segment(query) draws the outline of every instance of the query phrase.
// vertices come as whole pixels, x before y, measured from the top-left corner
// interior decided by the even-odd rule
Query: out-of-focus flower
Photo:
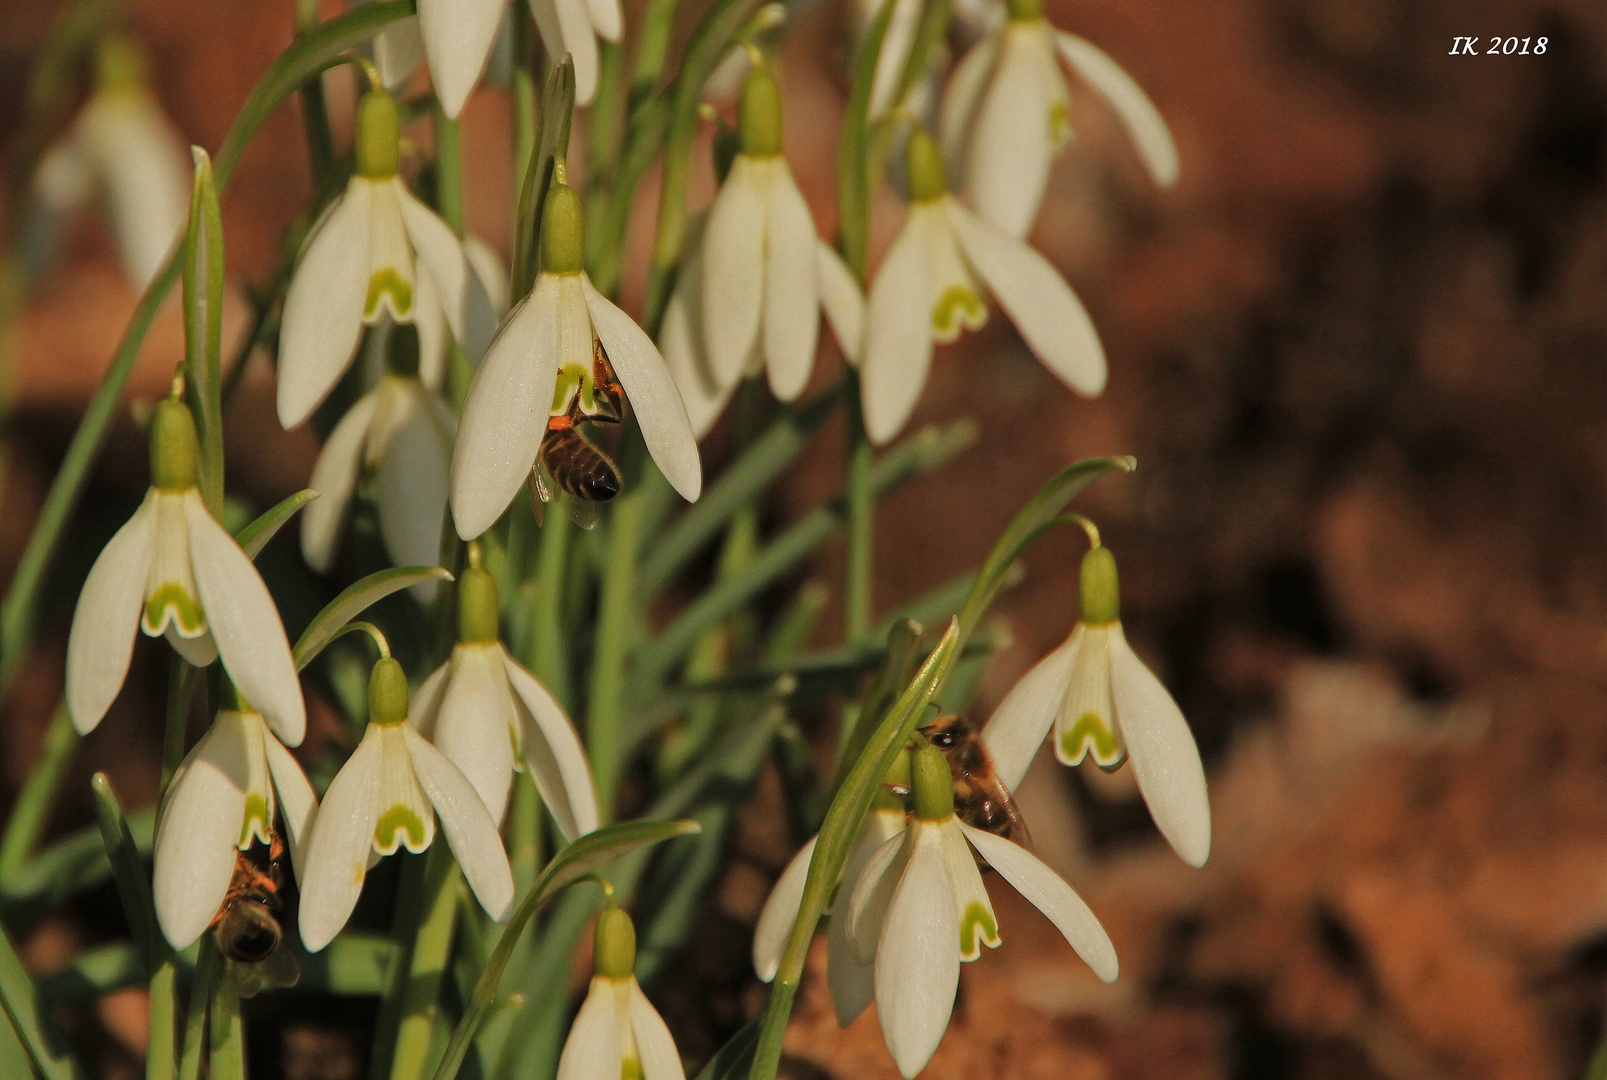
[[[1050,371],[1077,392],[1092,396],[1102,392],[1106,377],[1105,353],[1088,313],[1059,273],[1036,251],[973,214],[949,194],[935,142],[919,128],[912,133],[906,146],[906,166],[911,194],[908,219],[886,253],[868,294],[861,362],[863,409],[868,434],[877,442],[889,441],[904,426],[928,378],[934,342],[953,342],[965,328],[980,329],[988,315],[978,279],[988,287],[1032,351]]]
[[[1127,643],[1119,620],[1119,591],[1115,560],[1107,548],[1096,544],[1085,556],[1080,570],[1080,618],[1067,641],[1029,671],[1005,697],[981,733],[1002,782],[1011,789],[1018,785],[1051,726],[1055,752],[1062,764],[1075,765],[1091,752],[1099,765],[1112,770],[1129,759],[1141,793],[1159,829],[1185,863],[1199,868],[1207,861],[1211,842],[1210,808],[1202,763],[1190,729],[1174,699]]]
[[[599,817],[591,771],[577,731],[560,704],[534,676],[514,659],[498,639],[498,609],[495,583],[485,569],[473,564],[458,579],[459,640],[449,659],[427,678],[419,690],[411,716],[417,727],[464,775],[480,795],[493,821],[502,822],[515,771],[527,768],[560,833],[568,841],[597,829]]]
[[[470,781],[407,721],[408,685],[400,664],[387,656],[376,663],[369,685],[370,721],[360,743],[330,784],[306,842],[299,913],[301,937],[308,951],[320,951],[341,931],[355,906],[372,858],[391,854],[403,846],[414,853],[425,851],[435,838],[437,819],[470,887],[491,918],[504,923],[511,914],[515,886],[497,827]]]
[[[286,745],[299,745],[305,730],[305,711],[298,678],[277,608],[250,559],[206,509],[197,486],[197,437],[190,411],[176,395],[159,403],[152,422],[151,450],[152,485],[136,514],[115,534],[95,562],[83,586],[69,636],[66,676],[66,700],[77,731],[87,733],[97,726],[121,688],[130,664],[136,629],[165,638],[187,661],[202,667],[219,658],[244,700],[261,713]]]
[[[305,839],[317,806],[315,794],[299,764],[253,709],[219,711],[212,725],[175,772],[159,815],[154,846],[153,890],[157,920],[174,949],[186,948],[208,928],[222,905],[236,865],[236,855],[257,843],[271,844],[276,811],[282,812],[293,866],[300,872]]]
[[[498,29],[507,6],[505,0],[419,0],[418,13],[423,49],[441,105],[449,117],[456,118],[481,76],[497,38]],[[530,8],[548,56],[561,57],[568,52],[574,65],[577,105],[589,105],[596,93],[598,64],[597,39],[617,43],[623,33],[623,12],[619,0],[530,0]]]
[[[966,198],[984,218],[1018,239],[1028,232],[1042,200],[1051,163],[1071,134],[1068,87],[1056,53],[1109,105],[1127,131],[1155,182],[1164,188],[1176,181],[1179,164],[1175,144],[1158,110],[1134,80],[1106,54],[1087,40],[1051,27],[1042,16],[1042,0],[1008,0],[1009,18],[988,32],[957,64],[941,105],[941,135],[945,157]]]
[[[515,308],[487,352],[465,400],[452,462],[451,507],[460,537],[476,538],[493,524],[528,478],[554,417],[569,425],[574,408],[584,417],[601,414],[603,392],[597,373],[612,371],[638,422],[648,450],[671,485],[690,502],[699,497],[702,479],[698,450],[679,391],[652,340],[630,317],[596,291],[583,268],[583,212],[578,194],[561,181],[548,193],[541,236],[542,267],[532,292]]]
[[[1114,948],[1095,915],[1064,881],[1027,850],[1001,837],[963,824],[953,814],[952,772],[941,751],[923,742],[914,753],[913,812],[908,829],[880,846],[863,865],[849,902],[849,936],[860,961],[874,963],[874,994],[885,1042],[903,1076],[910,1079],[922,1070],[938,1047],[951,1015],[962,961],[977,959],[981,944],[1000,945],[997,923],[971,848],[1049,919],[1097,975],[1107,983],[1117,978],[1118,964]]]
[[[628,914],[611,904],[597,919],[594,942],[594,977],[562,1051],[556,1076],[560,1080],[684,1080],[683,1066],[667,1026],[643,993],[634,975],[635,931]]]

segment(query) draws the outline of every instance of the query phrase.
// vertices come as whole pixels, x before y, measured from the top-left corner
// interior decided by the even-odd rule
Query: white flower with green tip
[[[1097,545],[1085,555],[1080,574],[1081,617],[1067,641],[1024,675],[997,708],[981,733],[1001,781],[1010,789],[1018,785],[1051,727],[1056,758],[1073,766],[1090,753],[1101,767],[1112,769],[1129,760],[1140,791],[1159,830],[1186,864],[1203,867],[1211,850],[1211,816],[1205,774],[1193,736],[1175,700],[1127,643],[1119,619],[1119,595],[1115,562],[1108,549]]]
[[[408,689],[400,664],[387,656],[376,663],[369,685],[370,721],[359,744],[329,786],[306,843],[299,913],[301,938],[308,951],[320,951],[342,930],[356,904],[371,861],[405,847],[414,854],[426,850],[435,839],[437,820],[469,886],[489,916],[504,923],[513,911],[514,885],[501,838],[478,793],[462,773],[408,723]]]
[[[1000,945],[997,923],[972,849],[1045,915],[1104,982],[1113,982],[1119,971],[1114,947],[1092,911],[1062,879],[1025,849],[1002,837],[967,826],[954,816],[951,769],[940,751],[923,741],[914,754],[913,812],[908,829],[880,846],[866,862],[854,884],[848,905],[849,939],[860,961],[873,964],[874,993],[884,1040],[902,1076],[912,1078],[923,1069],[939,1045],[952,1013],[961,962],[977,959],[982,944]]]
[[[1028,347],[1049,370],[1074,391],[1091,397],[1102,392],[1107,374],[1104,350],[1088,313],[1057,270],[1036,251],[967,210],[948,192],[936,144],[919,128],[908,138],[906,161],[911,197],[907,221],[888,249],[869,291],[861,356],[863,412],[868,433],[875,442],[887,442],[904,427],[928,379],[934,343],[955,341],[964,329],[979,329],[987,320],[984,283],[1013,322]]]
[[[1083,38],[1053,28],[1043,19],[1042,0],[1009,0],[1009,18],[988,32],[956,65],[941,106],[941,134],[945,157],[965,196],[982,217],[1016,238],[1027,235],[1042,200],[1052,162],[1071,134],[1068,87],[1059,62],[1063,61],[1106,102],[1126,129],[1157,186],[1173,185],[1180,169],[1176,147],[1161,114],[1136,82],[1108,55]]]
[[[701,462],[682,398],[655,344],[629,316],[597,292],[583,268],[583,216],[579,196],[561,181],[548,193],[541,236],[542,269],[529,296],[514,307],[477,370],[464,404],[452,461],[450,501],[458,534],[466,540],[477,537],[493,525],[529,477],[552,418],[566,416],[577,400],[583,412],[596,403],[596,347],[600,345],[638,422],[646,447],[669,482],[687,501],[695,501],[702,490]]]
[[[490,306],[476,275],[472,274],[462,245],[445,222],[409,192],[396,173],[398,154],[398,120],[395,103],[384,90],[369,90],[360,102],[357,130],[358,170],[310,233],[287,291],[281,328],[277,403],[280,422],[287,429],[301,424],[333,389],[352,362],[364,328],[388,317],[398,323],[414,323],[419,309],[436,309],[468,353],[475,345],[468,335],[470,309]],[[421,357],[439,352],[421,339]]]
[[[209,927],[223,903],[235,869],[237,853],[271,841],[276,813],[282,813],[293,868],[301,872],[306,837],[317,807],[315,794],[299,764],[253,709],[219,711],[212,725],[175,772],[159,814],[154,845],[153,890],[157,920],[173,948],[184,950]]]
[[[197,437],[189,409],[176,396],[159,403],[151,425],[152,486],[132,518],[113,537],[91,568],[80,595],[68,642],[65,696],[76,730],[87,734],[98,725],[123,685],[130,664],[136,631],[165,638],[188,662],[203,667],[219,658],[243,698],[260,711],[286,745],[299,745],[305,731],[305,711],[298,677],[278,611],[253,563],[205,507],[197,485]]]
[[[628,914],[611,904],[598,918],[595,932],[594,976],[563,1048],[555,1080],[684,1080],[684,1068],[667,1026],[642,991],[634,975],[635,931]]]
[[[554,697],[532,674],[516,661],[498,639],[497,595],[490,573],[473,564],[458,579],[459,640],[449,659],[427,678],[418,691],[411,715],[417,727],[463,774],[479,794],[494,822],[503,821],[515,772],[527,768],[558,830],[567,841],[597,829],[599,815],[590,767],[575,726]]]

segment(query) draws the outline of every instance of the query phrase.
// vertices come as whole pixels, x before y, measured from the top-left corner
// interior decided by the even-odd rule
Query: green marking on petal
[[[241,836],[237,846],[243,851],[249,847],[254,836],[263,839],[265,843],[271,832],[269,809],[265,798],[259,792],[249,792],[246,799]]]
[[[1080,763],[1084,756],[1091,751],[1097,764],[1103,768],[1114,768],[1125,759],[1125,750],[1117,734],[1093,712],[1083,714],[1061,738],[1062,760],[1072,765]]]
[[[389,297],[389,305],[394,316],[399,320],[411,319],[413,290],[411,286],[395,268],[386,267],[374,273],[370,282],[364,310],[364,321],[375,321],[385,297]]]
[[[961,960],[975,960],[980,954],[980,943],[985,941],[990,948],[998,948],[1000,941],[994,916],[984,905],[977,901],[971,901],[967,905],[961,921],[960,936]]]
[[[146,599],[143,617],[143,628],[146,635],[155,636],[162,634],[170,616],[181,636],[188,638],[197,637],[206,631],[206,621],[204,613],[198,601],[176,582],[170,582],[162,585]]]
[[[621,1080],[644,1080],[644,1070],[638,1058],[633,1056],[622,1058],[621,1071]]]
[[[375,828],[375,843],[377,848],[386,854],[393,853],[401,843],[405,843],[410,851],[418,852],[425,847],[425,825],[413,808],[403,804],[397,804],[388,809],[379,819]]]
[[[1051,146],[1057,150],[1069,140],[1072,134],[1069,110],[1066,104],[1061,102],[1053,102],[1050,107],[1048,121]]]
[[[987,317],[986,307],[977,292],[964,286],[956,285],[948,288],[934,306],[933,313],[934,338],[941,342],[950,342],[956,339],[964,328],[978,329],[985,324]]]

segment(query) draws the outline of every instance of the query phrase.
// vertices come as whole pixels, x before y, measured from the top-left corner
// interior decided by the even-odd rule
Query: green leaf
[[[1,893],[8,917],[15,919],[57,906],[70,897],[103,884],[111,875],[111,867],[98,826],[80,830],[53,844],[37,856],[26,861],[13,876],[5,881]],[[155,810],[144,809],[126,817],[137,849],[142,857],[150,852],[154,833]]]
[[[553,179],[555,159],[566,157],[574,106],[575,84],[573,64],[567,55],[549,71],[542,97],[539,125],[519,197],[512,295],[515,303],[530,292],[539,271],[540,234],[544,204]]]
[[[753,1059],[760,1033],[760,1018],[755,1018],[737,1031],[698,1074],[696,1080],[736,1080],[747,1075]]]
[[[224,485],[221,358],[221,315],[224,265],[224,246],[220,208],[210,159],[203,148],[193,145],[194,177],[188,229],[183,250],[183,306],[188,377],[187,395],[195,412],[200,439],[200,486],[207,508],[216,517],[221,515]]]
[[[868,116],[871,93],[882,44],[897,0],[884,0],[859,44],[854,56],[853,75],[840,136],[837,166],[841,245],[845,262],[863,287],[868,274],[870,197],[869,125]]]
[[[168,952],[167,943],[158,930],[150,885],[128,823],[109,779],[103,772],[96,772],[91,781],[100,831],[123,909],[147,975],[153,975]]]
[[[497,989],[522,930],[539,908],[564,887],[631,850],[699,831],[697,823],[686,821],[634,821],[606,827],[574,840],[553,858],[511,917],[474,989],[466,1009],[455,1030],[445,1056],[434,1074],[435,1080],[450,1080],[455,1077],[478,1027],[495,1001]]]
[[[0,929],[0,1004],[39,1076],[46,1080],[85,1080],[85,1074],[68,1049],[53,1019],[41,1008],[40,995],[27,973],[8,936]]]
[[[347,588],[319,612],[299,638],[293,650],[297,670],[303,670],[344,628],[355,617],[380,599],[416,584],[434,580],[452,580],[452,574],[442,567],[404,567],[389,569],[370,574]]]
[[[236,534],[235,538],[249,558],[255,559],[290,518],[308,503],[319,497],[319,493],[311,489],[305,489],[288,497],[249,523]]]

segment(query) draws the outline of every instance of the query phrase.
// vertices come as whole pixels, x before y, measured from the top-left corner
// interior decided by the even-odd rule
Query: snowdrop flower
[[[583,216],[579,196],[560,179],[547,196],[541,236],[542,267],[532,292],[511,313],[475,375],[464,404],[452,461],[451,504],[458,533],[464,539],[476,538],[495,522],[531,473],[550,423],[563,427],[602,413],[604,392],[597,379],[611,368],[636,416],[648,450],[673,487],[691,502],[701,491],[701,464],[682,399],[655,345],[634,321],[595,290],[583,268]]]
[[[1068,87],[1056,54],[1109,105],[1132,139],[1155,183],[1165,188],[1175,182],[1179,165],[1175,144],[1160,113],[1136,82],[1102,50],[1080,37],[1052,28],[1042,16],[1042,0],[1007,0],[1009,18],[989,32],[960,60],[950,81],[941,107],[941,134],[945,156],[954,175],[962,178],[962,192],[983,217],[1016,238],[1025,237],[1041,203],[1052,161],[1071,134]]]
[[[311,233],[287,292],[282,321],[278,395],[278,418],[287,429],[301,424],[331,391],[352,362],[365,325],[376,325],[387,315],[397,323],[413,323],[417,309],[435,306],[467,352],[465,313],[471,303],[471,276],[464,250],[448,225],[408,191],[396,173],[399,152],[398,117],[394,100],[380,88],[367,92],[360,102],[357,129],[357,172]]]
[[[435,837],[437,819],[472,891],[493,920],[505,923],[512,910],[514,886],[498,830],[469,780],[407,722],[408,685],[400,664],[387,655],[375,664],[369,687],[370,721],[359,745],[330,784],[306,842],[299,915],[301,937],[308,951],[320,951],[341,931],[356,904],[371,858],[392,854],[402,846],[415,853],[426,850]]]
[[[806,385],[813,365],[818,330],[820,298],[817,282],[820,245],[811,214],[782,154],[781,104],[779,87],[763,66],[754,68],[743,85],[739,109],[740,148],[710,210],[702,238],[699,292],[702,342],[717,386],[733,387],[754,360],[761,358],[773,393],[782,401],[795,399]]]
[[[455,119],[480,78],[490,56],[506,6],[505,0],[420,0],[418,14],[424,52],[439,99],[446,114]],[[577,105],[589,105],[596,94],[598,63],[597,39],[618,43],[623,33],[623,12],[619,0],[530,0],[530,8],[548,56],[559,58],[568,52],[574,65]]]
[[[940,750],[923,741],[914,752],[913,814],[908,829],[881,845],[866,862],[849,899],[849,936],[860,960],[874,963],[874,993],[884,1039],[903,1077],[912,1078],[923,1069],[939,1045],[952,1012],[961,962],[977,959],[983,942],[991,948],[1000,944],[996,919],[971,848],[1046,915],[1094,972],[1108,984],[1118,976],[1116,950],[1094,914],[1067,884],[1027,850],[1003,838],[961,823],[953,813],[952,773]]]
[[[376,34],[363,50],[376,65],[383,87],[393,94],[400,94],[423,58],[423,46],[418,16],[408,16],[388,24]],[[346,7],[351,11],[374,0],[347,0]]]
[[[35,181],[35,194],[41,209],[52,218],[77,206],[98,189],[104,192],[123,266],[131,284],[142,291],[159,270],[187,225],[191,188],[191,167],[185,143],[150,92],[146,59],[133,42],[114,35],[102,41],[97,54],[97,87],[63,140],[44,153]]]
[[[564,1046],[557,1069],[556,1080],[685,1080],[682,1062],[666,1024],[643,993],[633,973],[635,956],[635,929],[628,915],[611,903],[599,917],[595,929],[594,976]]]
[[[893,6],[878,55],[870,92],[868,117],[872,120],[879,118],[894,104],[893,95],[913,48],[924,6],[921,0],[892,0]],[[854,5],[861,40],[881,11],[883,0],[858,0]],[[910,101],[910,111],[918,115],[925,111],[923,101]],[[925,96],[922,84],[917,83],[916,93]]]
[[[130,662],[137,627],[150,636],[163,636],[189,662],[202,667],[219,658],[233,683],[287,745],[299,745],[305,730],[305,712],[299,681],[284,630],[273,601],[251,561],[206,509],[197,486],[197,439],[193,418],[176,393],[159,404],[153,418],[151,436],[152,486],[134,516],[116,533],[93,565],[83,587],[70,631],[66,671],[66,699],[76,730],[85,735],[97,726],[122,687]]]
[[[936,144],[919,128],[911,134],[905,151],[911,198],[908,219],[886,253],[868,296],[862,357],[863,414],[870,437],[878,443],[891,439],[905,425],[928,377],[934,342],[952,342],[965,329],[979,329],[987,320],[987,310],[978,280],[988,287],[1032,351],[1050,371],[1077,392],[1091,396],[1102,392],[1107,374],[1103,348],[1088,313],[1059,273],[1039,253],[973,214],[949,194]]]
[[[1099,766],[1112,770],[1130,759],[1137,783],[1159,830],[1185,862],[1197,868],[1207,862],[1211,840],[1210,809],[1203,767],[1192,734],[1176,702],[1126,642],[1119,618],[1119,593],[1115,559],[1092,533],[1094,545],[1084,558],[1080,570],[1080,619],[1066,642],[1028,671],[1001,703],[981,733],[1002,782],[1014,789],[1052,725],[1054,750],[1061,763],[1075,766],[1090,752]]]
[[[302,846],[317,806],[314,792],[300,765],[254,710],[246,707],[218,712],[212,726],[175,771],[159,815],[154,848],[153,889],[157,919],[173,948],[184,950],[210,926],[224,901],[236,863],[236,853],[249,850],[254,843],[271,844],[276,811],[282,812],[293,866],[300,872],[304,855]]]
[[[451,655],[420,687],[412,715],[418,729],[461,771],[481,797],[494,823],[503,821],[515,771],[527,767],[560,832],[568,841],[597,829],[599,817],[590,768],[576,730],[560,704],[499,642],[497,589],[491,575],[477,564],[478,549],[471,548],[471,566],[460,576],[458,588],[459,640]]]

